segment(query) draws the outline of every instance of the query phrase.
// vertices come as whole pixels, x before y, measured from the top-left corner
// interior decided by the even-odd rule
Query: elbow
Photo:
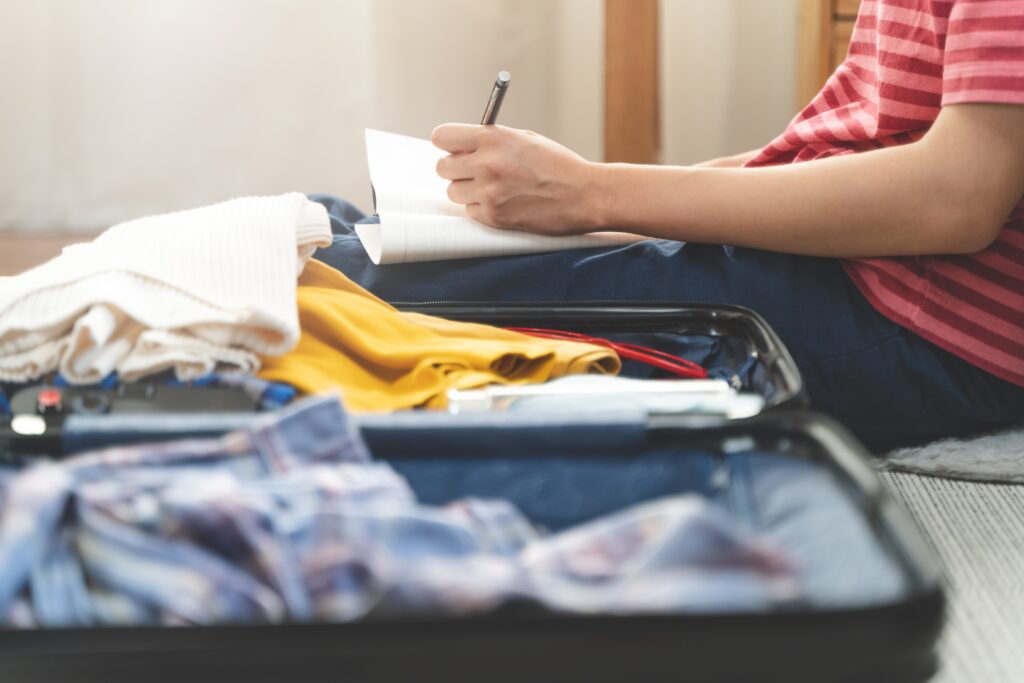
[[[974,173],[959,172],[950,176],[947,163],[941,180],[932,183],[932,192],[924,192],[920,195],[935,225],[936,246],[943,248],[932,253],[961,254],[973,254],[986,250],[996,241],[1021,197],[1019,185],[1002,182],[1003,176],[988,169],[981,169]]]
[[[972,233],[964,237],[959,250],[955,253],[964,254],[972,254],[984,251],[990,247],[997,239],[1003,227],[1003,223],[1001,221],[998,226],[974,224]]]
[[[958,226],[958,248],[955,253],[962,254],[973,254],[986,250],[995,242],[1003,228],[1006,218],[1005,216],[997,218],[990,216],[974,214]]]
[[[985,250],[997,239],[1004,226],[1007,217],[1006,213],[979,206],[977,202],[956,202],[954,206],[949,202],[940,202],[939,213],[934,218],[932,225],[936,228],[933,233],[934,242],[928,250],[935,254],[974,254]]]

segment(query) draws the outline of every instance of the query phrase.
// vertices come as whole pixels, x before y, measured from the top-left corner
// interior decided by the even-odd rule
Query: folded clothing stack
[[[69,247],[57,258],[15,277],[0,279],[0,385],[29,383],[57,371],[70,385],[96,385],[115,375],[127,383],[171,369],[180,381],[196,380],[215,372],[253,375],[264,365],[263,377],[310,393],[338,389],[351,409],[382,411],[422,407],[444,408],[448,388],[472,388],[490,384],[541,382],[570,373],[616,373],[621,365],[615,352],[582,343],[534,339],[494,327],[451,322],[395,310],[328,266],[308,259],[317,247],[331,243],[330,225],[325,208],[298,193],[272,197],[241,198],[199,209],[139,219],[114,226],[90,243]]]
[[[113,226],[91,242],[66,248],[59,257],[20,275],[0,280],[0,382],[26,382],[58,369],[72,384],[97,383],[114,371],[127,381],[173,367],[181,380],[199,377],[219,367],[252,373],[258,366],[258,354],[282,354],[294,346],[300,333],[296,305],[296,277],[316,248],[331,243],[328,215],[322,206],[297,193],[280,196],[241,198],[198,209],[140,219]]]
[[[334,396],[305,399],[251,429],[221,438],[98,451],[57,463],[43,463],[0,480],[0,623],[24,627],[167,624],[266,623],[408,615],[481,613],[511,601],[527,600],[555,610],[584,613],[764,610],[798,598],[800,590],[797,571],[780,549],[753,536],[723,510],[697,494],[658,499],[548,535],[533,526],[512,504],[498,500],[463,499],[438,507],[418,503],[407,482],[385,463],[374,461]]]

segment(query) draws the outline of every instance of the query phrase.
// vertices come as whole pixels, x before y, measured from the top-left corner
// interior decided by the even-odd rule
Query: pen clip
[[[482,118],[481,125],[494,125],[504,97],[510,83],[510,75],[508,71],[501,70],[498,74],[493,88],[489,98]]]

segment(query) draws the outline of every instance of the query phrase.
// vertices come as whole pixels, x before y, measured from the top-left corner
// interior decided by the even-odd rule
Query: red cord
[[[640,362],[660,369],[684,378],[695,379],[706,379],[709,373],[701,366],[692,362],[652,348],[634,344],[613,342],[607,339],[573,332],[540,328],[516,327],[509,327],[508,330],[535,337],[593,344],[614,350],[620,357]]]

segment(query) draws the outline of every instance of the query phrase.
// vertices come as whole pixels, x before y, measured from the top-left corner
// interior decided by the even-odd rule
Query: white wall
[[[361,130],[367,125],[425,137],[437,123],[449,120],[478,122],[494,74],[504,67],[514,74],[501,122],[551,135],[593,160],[601,157],[603,0],[0,0],[0,230],[93,230],[133,216],[194,206],[233,196],[298,190],[334,192],[369,206]],[[681,164],[766,142],[792,113],[795,0],[663,0],[665,161]]]
[[[367,121],[367,111],[357,100],[372,84],[370,37],[365,29],[370,19],[370,1],[172,0],[141,2],[134,0],[1,0],[0,46],[13,38],[21,43],[4,62],[21,66],[1,70],[0,147],[0,227],[91,229],[131,216],[192,206],[240,194],[270,193],[331,184],[354,187],[351,160],[361,157],[360,129]],[[358,94],[353,98],[334,96],[342,90]],[[32,26],[32,32],[22,36],[22,26]]]
[[[666,163],[687,164],[764,146],[782,132],[795,113],[797,21],[798,0],[661,0],[662,40],[662,82],[663,158]]]

